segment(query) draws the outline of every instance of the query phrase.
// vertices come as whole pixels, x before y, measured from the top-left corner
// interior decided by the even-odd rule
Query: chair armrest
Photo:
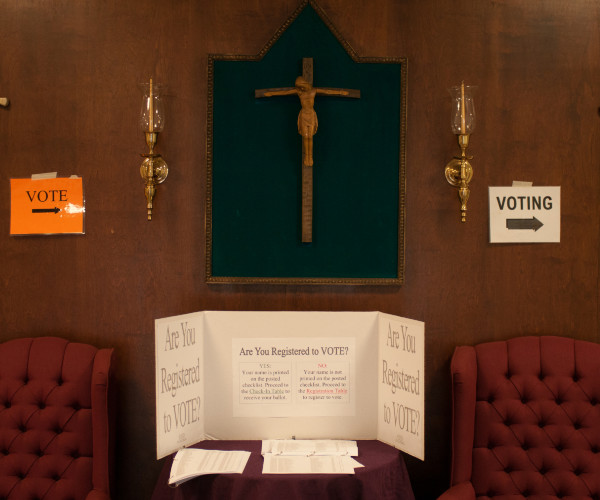
[[[470,482],[463,482],[457,484],[453,486],[436,499],[438,500],[475,500],[475,494],[473,486]]]
[[[453,405],[452,410],[452,462],[450,484],[459,484],[470,480],[472,472],[472,454],[474,438],[477,371],[477,362],[475,350],[472,346],[458,346],[455,350],[451,362],[452,390]]]
[[[114,490],[114,461],[116,401],[114,381],[114,361],[115,353],[113,348],[105,348],[97,351],[94,361],[91,392],[92,400],[93,453],[94,459],[92,478],[94,490],[98,493],[103,492],[107,494]]]
[[[88,493],[88,494],[85,499],[86,500],[111,500],[110,496],[106,493],[102,491],[98,490],[93,490]]]

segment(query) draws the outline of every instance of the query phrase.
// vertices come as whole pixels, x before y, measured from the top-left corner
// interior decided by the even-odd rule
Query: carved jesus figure
[[[331,89],[314,87],[302,76],[298,76],[295,82],[295,87],[286,89],[278,89],[268,90],[263,93],[265,97],[281,95],[288,95],[297,94],[300,100],[302,108],[299,113],[297,122],[298,132],[302,136],[303,146],[303,165],[308,166],[313,166],[313,137],[316,133],[318,128],[318,120],[314,107],[315,95],[326,95],[349,96],[349,91],[344,89]]]

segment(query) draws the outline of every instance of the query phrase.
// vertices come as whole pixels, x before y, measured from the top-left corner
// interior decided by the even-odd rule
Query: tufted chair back
[[[114,443],[112,421],[114,417],[112,369],[113,365],[113,349],[101,349],[55,337],[14,339],[0,344],[0,500],[109,500],[110,494]]]
[[[568,499],[600,499],[600,345],[584,341],[549,336],[545,337],[522,337],[504,341],[457,347],[451,362],[453,401],[453,419],[451,488],[439,499],[482,500],[534,499],[539,500]]]

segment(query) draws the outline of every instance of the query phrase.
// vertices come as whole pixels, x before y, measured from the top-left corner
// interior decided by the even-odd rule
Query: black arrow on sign
[[[506,228],[510,230],[532,230],[536,231],[543,226],[543,223],[536,218],[537,217],[533,217],[529,219],[506,219]]]
[[[55,208],[41,209],[32,209],[32,213],[56,213],[60,212],[60,209],[57,207],[53,207]]]

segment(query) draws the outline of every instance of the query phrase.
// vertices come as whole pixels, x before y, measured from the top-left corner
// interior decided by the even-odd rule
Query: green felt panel
[[[311,5],[307,5],[260,60],[233,60],[213,57],[212,195],[211,200],[211,277],[264,278],[326,278],[374,279],[399,278],[399,245],[403,240],[399,206],[403,182],[400,166],[401,97],[402,63],[354,62]],[[360,89],[360,99],[317,95],[314,106],[320,125],[314,138],[313,197],[313,243],[301,244],[301,180],[302,142],[297,130],[297,119],[301,106],[297,95],[255,99],[255,89],[293,86],[297,76],[302,75],[302,57],[312,57],[314,66],[313,86]]]

